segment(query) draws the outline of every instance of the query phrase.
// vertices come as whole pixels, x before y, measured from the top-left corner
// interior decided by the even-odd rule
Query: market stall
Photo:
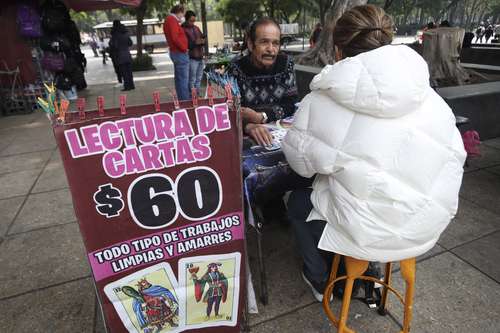
[[[26,0],[22,1],[6,0],[0,4],[0,37],[5,47],[0,48],[0,110],[3,115],[7,115],[32,112],[36,105],[36,98],[43,94],[43,82],[50,81],[55,83],[59,90],[65,92],[70,100],[77,97],[77,91],[86,88],[85,73],[86,60],[80,49],[81,42],[80,35],[75,23],[71,20],[69,9],[80,11],[89,11],[127,6],[138,6],[141,0],[87,1],[69,0],[65,1],[53,0]]]

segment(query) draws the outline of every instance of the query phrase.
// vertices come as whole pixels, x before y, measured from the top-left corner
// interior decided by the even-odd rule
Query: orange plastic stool
[[[338,329],[338,333],[353,333],[356,332],[346,326],[354,280],[359,279],[372,281],[383,285],[383,289],[379,309],[380,314],[385,315],[387,302],[388,290],[392,291],[400,300],[404,306],[404,317],[403,330],[399,333],[409,333],[412,315],[413,299],[415,284],[416,260],[412,258],[400,261],[401,274],[406,284],[406,288],[405,297],[403,298],[400,293],[391,287],[391,274],[392,262],[386,263],[384,281],[368,276],[362,275],[368,267],[369,261],[356,259],[348,256],[344,256],[346,271],[346,276],[337,277],[337,273],[341,257],[341,255],[336,254],[332,265],[332,269],[327,286],[324,292],[323,303],[323,307],[329,319]],[[334,284],[341,280],[346,280],[341,309],[340,319],[337,319],[331,310],[329,301],[333,292]]]

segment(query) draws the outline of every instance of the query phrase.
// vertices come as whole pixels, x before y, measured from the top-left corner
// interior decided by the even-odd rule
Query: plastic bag
[[[464,142],[464,147],[468,155],[468,157],[475,156],[480,156],[480,147],[479,149],[480,142],[480,138],[478,132],[474,130],[468,130],[462,134],[463,144]]]

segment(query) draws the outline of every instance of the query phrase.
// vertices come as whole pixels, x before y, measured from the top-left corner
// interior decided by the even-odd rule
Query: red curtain
[[[19,36],[16,19],[17,17],[17,5],[18,1],[12,0],[3,0],[0,6],[0,39],[3,45],[0,49],[0,70],[5,70],[4,63],[6,63],[10,70],[15,69],[19,64],[21,71],[21,78],[25,84],[34,82],[36,77],[36,72],[32,61],[31,50],[26,40]]]

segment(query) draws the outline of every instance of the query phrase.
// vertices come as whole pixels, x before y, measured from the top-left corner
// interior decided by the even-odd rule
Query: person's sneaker
[[[371,308],[376,308],[380,303],[381,294],[379,288],[383,286],[375,282],[369,281],[364,281],[365,297],[365,301],[367,305]],[[379,279],[383,279],[381,272],[380,264],[376,262],[370,262],[368,267],[366,271],[364,272],[363,276],[370,276]]]
[[[323,300],[323,294],[324,290],[326,287],[326,282],[320,283],[318,283],[314,281],[308,279],[304,273],[303,271],[302,274],[302,278],[311,289],[313,295],[318,302],[322,302]],[[331,294],[330,301],[332,301],[333,297]]]

